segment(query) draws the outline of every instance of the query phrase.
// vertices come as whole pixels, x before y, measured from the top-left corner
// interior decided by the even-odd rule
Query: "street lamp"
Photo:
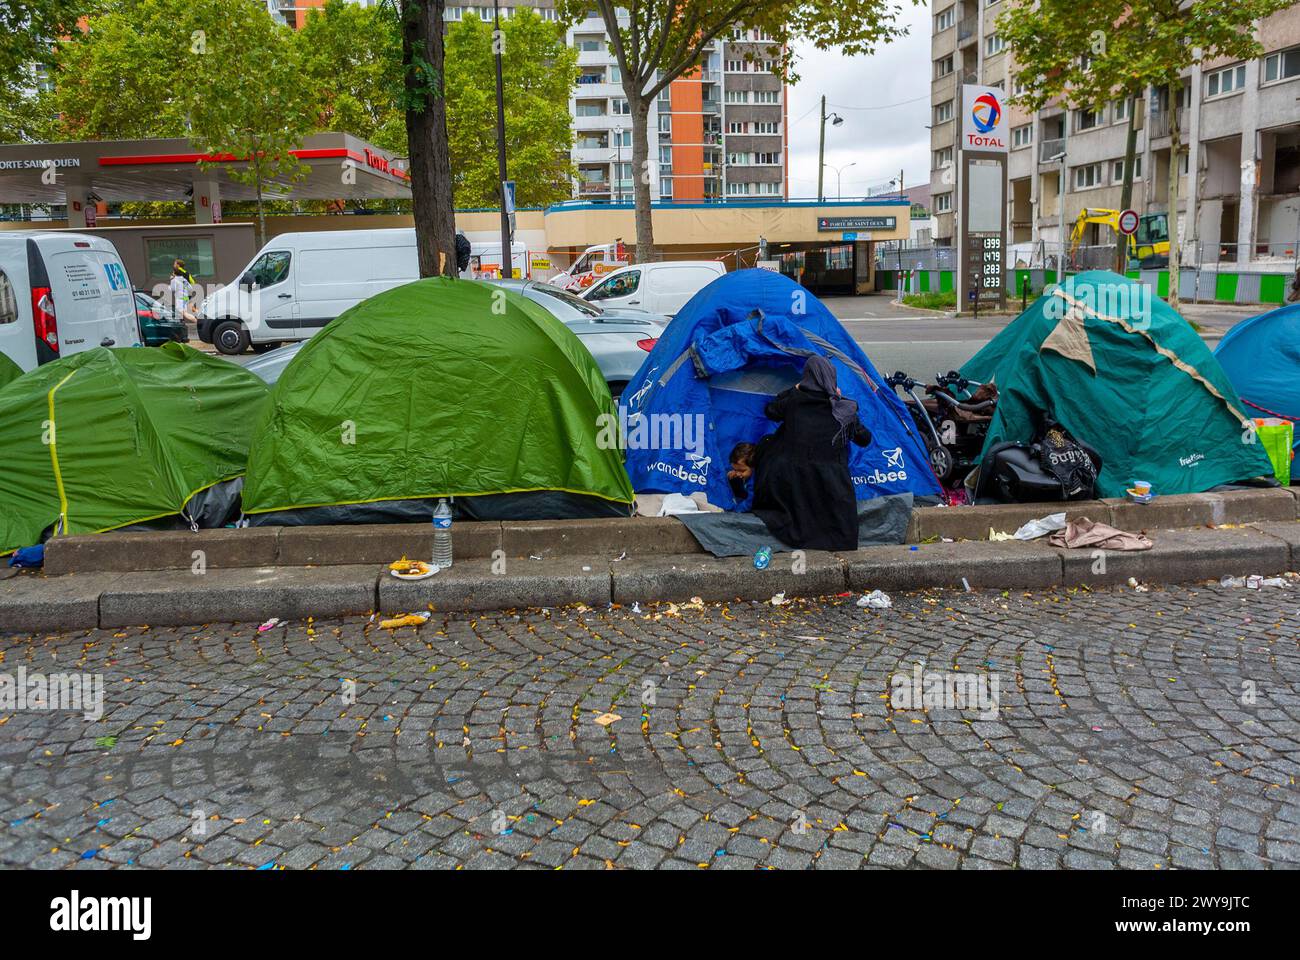
[[[842,202],[842,171],[856,165],[856,162],[852,162],[841,167],[836,167],[829,164],[823,164],[824,167],[829,167],[837,172],[837,201]]]
[[[831,120],[833,126],[840,126],[844,121],[841,117],[834,113],[827,115],[826,110],[826,96],[822,95],[820,103],[819,165],[818,176],[818,202],[823,201],[823,171],[824,165],[825,130],[827,119]]]

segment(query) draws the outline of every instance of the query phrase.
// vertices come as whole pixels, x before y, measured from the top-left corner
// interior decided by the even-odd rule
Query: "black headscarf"
[[[802,391],[816,390],[826,394],[830,400],[832,413],[840,428],[836,436],[837,441],[857,421],[858,411],[858,403],[842,396],[838,387],[836,371],[832,363],[822,355],[813,355],[806,360],[799,385]]]

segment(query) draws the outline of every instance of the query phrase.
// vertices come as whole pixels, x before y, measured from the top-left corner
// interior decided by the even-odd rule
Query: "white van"
[[[198,332],[200,339],[231,355],[244,352],[250,345],[260,353],[284,342],[307,339],[353,305],[385,290],[420,279],[414,228],[284,233],[268,242],[235,282],[209,295],[198,308]],[[474,256],[499,259],[500,244],[471,244],[471,271]],[[516,244],[515,263],[528,263],[528,253],[523,244]]]
[[[0,350],[25,371],[55,359],[98,347],[138,346],[142,344],[133,291],[124,265],[112,243],[106,239],[64,231],[0,231]]]
[[[602,307],[632,307],[658,314],[673,316],[700,290],[726,272],[724,264],[718,261],[665,261],[631,265],[611,271],[581,294],[584,299],[600,303]]]

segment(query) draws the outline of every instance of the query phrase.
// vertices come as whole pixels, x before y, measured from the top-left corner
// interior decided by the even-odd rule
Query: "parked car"
[[[0,233],[0,350],[25,371],[58,358],[100,346],[136,346],[142,343],[130,282],[124,265],[111,241],[79,233],[29,230]]]
[[[617,399],[667,325],[667,318],[638,310],[620,309],[607,310],[598,305],[589,303],[565,291],[540,281],[498,280],[488,282],[508,288],[540,305],[571,329],[592,354],[613,395]],[[281,347],[251,361],[244,366],[269,384],[273,385],[304,343],[300,342]]]
[[[134,294],[141,336],[146,346],[157,346],[170,341],[184,343],[188,342],[188,328],[185,322],[170,308],[144,291],[136,290]]]
[[[581,297],[590,302],[597,302],[603,307],[634,307],[672,317],[700,290],[726,272],[724,264],[718,261],[665,261],[630,265],[610,272],[583,292]]]
[[[228,355],[239,355],[251,347],[258,352],[270,351],[286,341],[306,340],[350,307],[380,292],[420,279],[414,228],[339,230],[285,233],[270,240],[234,282],[212,293],[198,306],[198,338]],[[501,250],[498,243],[471,242],[471,265],[464,276],[488,263],[500,268]],[[513,243],[511,252],[513,267],[527,277],[531,257],[524,243]]]

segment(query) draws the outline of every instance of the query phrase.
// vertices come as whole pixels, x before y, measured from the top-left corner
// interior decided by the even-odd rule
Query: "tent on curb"
[[[541,307],[497,285],[438,277],[424,279],[380,293],[343,313],[305,345],[280,376],[256,433],[244,494],[244,508],[252,524],[296,524],[428,521],[439,497],[454,497],[457,516],[473,519],[547,519],[629,515],[634,498],[617,447],[597,444],[602,416],[612,416],[613,400],[593,357],[571,331]]]
[[[235,364],[174,342],[159,348],[96,348],[42,365],[0,389],[0,505],[0,554],[38,543],[51,533],[87,534],[168,518],[185,525],[218,526],[236,516],[237,479],[244,471],[253,426],[269,394],[265,383]]]
[[[1250,414],[1217,361],[1192,327],[1148,287],[1107,271],[1087,271],[1044,294],[964,365],[961,374],[978,382],[994,382],[999,390],[998,404],[986,438],[984,452],[1005,441],[1029,442],[1041,413],[1049,413],[1073,435],[1094,448],[1103,459],[1096,494],[1107,497],[1122,497],[1133,480],[1148,480],[1157,495],[1202,492],[1222,484],[1272,476],[1272,467],[1262,445],[1254,441]]]
[[[1300,424],[1300,303],[1285,306],[1241,320],[1226,333],[1214,351],[1216,358],[1253,417],[1278,417]],[[1300,444],[1300,435],[1294,439]]]
[[[723,275],[695,295],[676,315],[623,393],[620,415],[626,440],[628,472],[638,493],[705,493],[711,504],[739,510],[727,482],[730,450],[739,442],[755,442],[778,427],[764,415],[764,407],[776,394],[796,384],[807,356],[820,353],[834,363],[841,392],[859,403],[859,417],[873,436],[869,447],[850,446],[849,464],[858,500],[899,492],[939,496],[941,488],[929,465],[925,445],[902,401],[884,382],[860,347],[822,303],[792,280],[774,271],[747,269]]]
[[[2,388],[22,375],[23,371],[14,361],[5,354],[0,353],[0,388]]]

